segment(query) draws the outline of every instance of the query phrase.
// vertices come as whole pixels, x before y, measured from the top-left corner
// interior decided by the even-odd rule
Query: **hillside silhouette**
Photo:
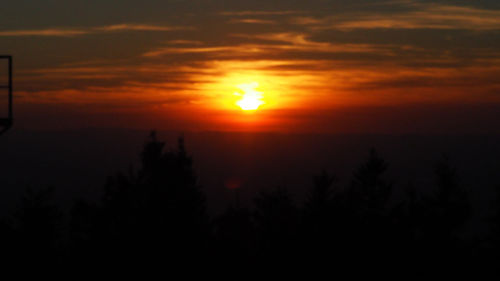
[[[385,175],[390,166],[375,149],[369,149],[349,181],[342,182],[330,171],[320,171],[312,179],[305,198],[297,198],[284,186],[271,186],[259,192],[250,205],[245,206],[237,202],[228,202],[228,209],[218,214],[210,214],[207,210],[206,196],[193,167],[193,160],[180,137],[175,148],[168,148],[152,131],[142,149],[140,167],[109,176],[102,188],[102,197],[97,203],[75,198],[70,212],[64,213],[53,197],[54,188],[28,189],[20,200],[16,212],[0,221],[0,244],[4,266],[25,270],[29,268],[54,271],[64,268],[76,272],[88,270],[109,270],[122,271],[126,268],[155,268],[174,269],[182,265],[194,269],[207,266],[232,268],[246,272],[270,268],[290,272],[290,266],[346,272],[352,270],[360,274],[404,274],[408,276],[426,276],[436,271],[447,276],[478,273],[497,274],[500,248],[500,187],[495,202],[491,207],[490,232],[484,239],[464,236],[464,227],[473,214],[468,193],[460,184],[460,178],[449,157],[444,155],[429,167],[435,171],[435,186],[424,193],[421,187],[412,185],[398,186]],[[403,196],[395,196],[395,189],[406,190]]]

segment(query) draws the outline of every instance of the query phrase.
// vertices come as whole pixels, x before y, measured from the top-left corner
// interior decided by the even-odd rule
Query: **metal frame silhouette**
[[[0,118],[0,135],[1,135],[11,128],[13,123],[13,84],[12,77],[13,79],[12,68],[12,56],[8,55],[0,55],[0,60],[7,60],[8,62],[8,85],[0,85],[0,89],[7,89],[8,91],[8,113],[6,118]]]

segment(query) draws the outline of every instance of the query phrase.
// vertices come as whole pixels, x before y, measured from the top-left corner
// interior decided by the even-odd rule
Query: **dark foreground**
[[[428,276],[438,273],[449,276],[497,274],[500,257],[500,191],[488,223],[488,233],[482,236],[464,235],[465,224],[474,216],[468,192],[460,185],[454,167],[445,155],[435,165],[435,188],[430,192],[419,192],[423,189],[409,184],[397,187],[403,193],[395,197],[393,184],[386,176],[387,163],[372,148],[349,180],[342,185],[329,172],[320,172],[313,178],[303,202],[296,203],[284,185],[266,189],[255,196],[252,207],[241,207],[238,197],[239,182],[228,182],[227,187],[232,188],[235,197],[229,208],[214,217],[208,214],[205,194],[194,172],[192,160],[180,139],[177,148],[168,150],[153,132],[142,150],[140,167],[109,177],[102,192],[102,197],[97,203],[85,200],[75,200],[67,216],[54,202],[51,189],[26,190],[17,211],[0,221],[0,244],[3,267],[23,271],[38,270],[56,272],[67,270],[78,272],[93,270],[113,270],[123,273],[133,269],[177,270],[183,266],[194,270],[204,268],[253,272],[269,268],[286,273],[292,273],[296,270],[328,271],[333,275],[343,273],[370,275],[376,274],[397,275],[401,277]]]

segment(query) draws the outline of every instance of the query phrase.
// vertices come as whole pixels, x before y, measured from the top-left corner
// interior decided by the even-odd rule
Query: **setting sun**
[[[255,89],[260,85],[256,82],[245,84],[241,84],[236,87],[240,89],[240,92],[233,93],[242,98],[235,103],[242,109],[246,111],[251,110],[257,110],[261,105],[265,103],[262,99],[263,97],[263,93]]]

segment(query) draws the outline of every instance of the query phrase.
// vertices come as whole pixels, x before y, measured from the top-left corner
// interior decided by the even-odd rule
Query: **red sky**
[[[25,0],[9,3],[0,13],[0,53],[14,54],[16,127],[37,129],[93,127],[150,128],[192,131],[220,130],[227,131],[250,131],[391,133],[500,132],[500,57],[500,4],[496,1],[325,1],[207,1],[144,1],[140,7],[133,1],[124,1],[118,6],[112,1],[50,1],[45,4]],[[237,106],[239,85],[257,83],[264,104],[255,112],[244,112]]]

